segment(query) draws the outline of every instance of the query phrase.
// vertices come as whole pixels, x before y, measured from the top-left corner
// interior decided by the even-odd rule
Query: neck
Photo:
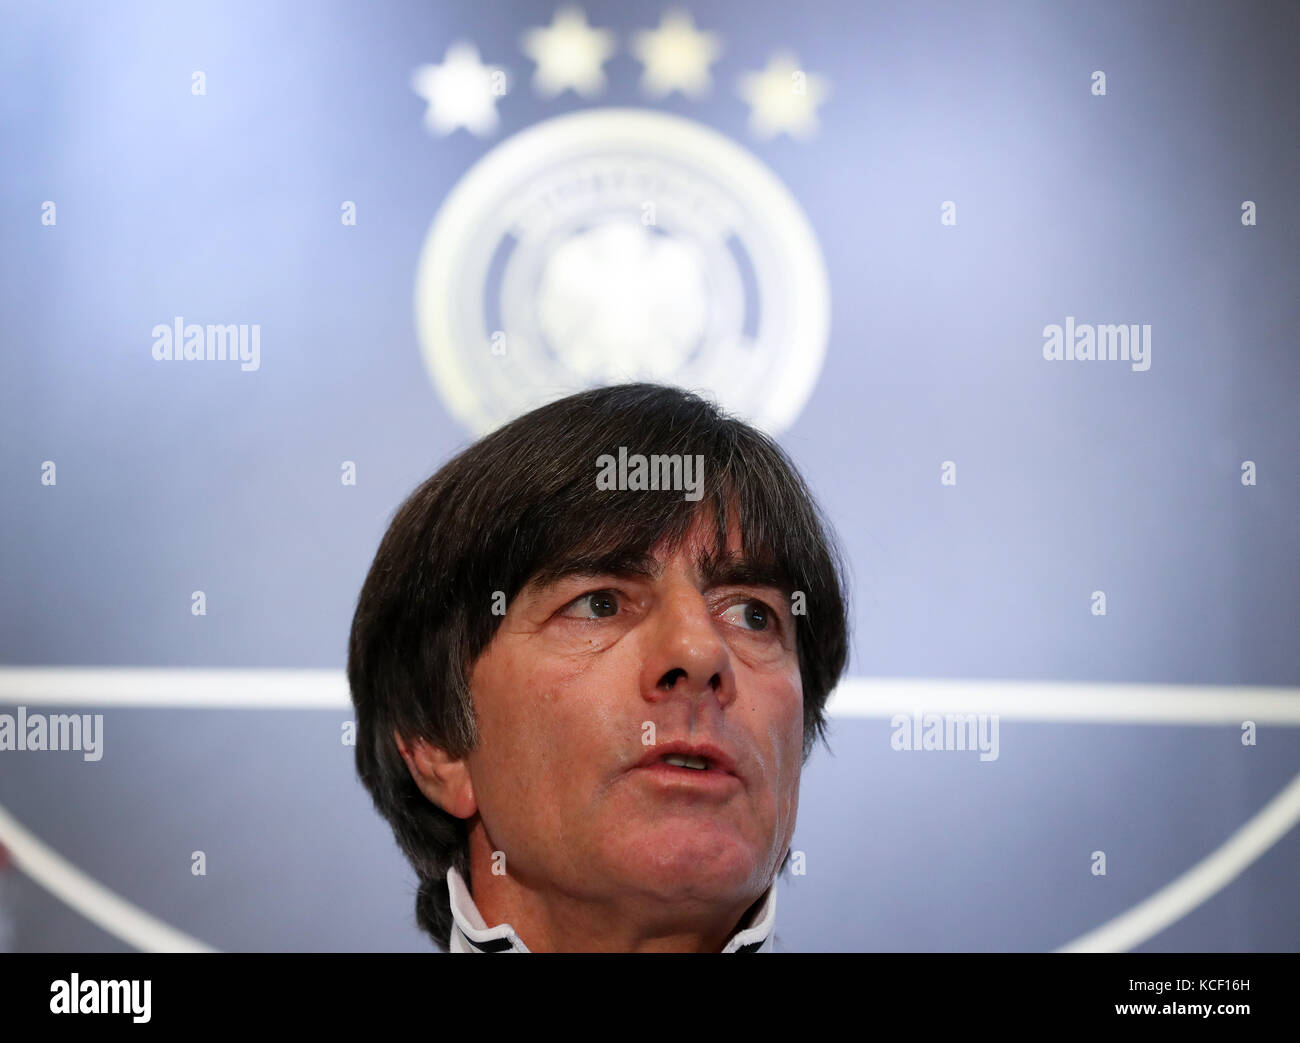
[[[550,886],[541,887],[510,873],[493,872],[492,851],[480,821],[470,832],[470,888],[474,902],[488,927],[508,922],[532,952],[675,952],[718,953],[747,920],[763,893],[742,895],[726,905],[692,903],[674,909],[658,896],[623,893],[565,892]]]

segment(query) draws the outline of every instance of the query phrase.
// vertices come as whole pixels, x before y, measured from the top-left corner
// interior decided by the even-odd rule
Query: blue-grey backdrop
[[[779,433],[835,524],[854,574],[851,677],[1088,682],[1081,703],[1121,682],[1232,687],[1222,697],[1249,699],[1257,685],[1290,688],[1247,745],[1240,721],[1001,718],[999,759],[893,750],[889,716],[842,715],[806,770],[796,842],[809,872],[781,882],[777,932],[786,950],[1039,950],[1060,947],[1135,906],[1224,845],[1300,771],[1300,579],[1298,222],[1300,17],[1294,4],[691,2],[695,30],[714,33],[707,93],[646,94],[636,32],[662,28],[663,5],[586,0],[580,12],[614,42],[601,85],[547,96],[520,34],[559,18],[552,3],[5,4],[0,80],[3,351],[0,355],[0,658],[7,666],[342,669],[354,599],[389,516],[408,491],[474,435],[426,363],[414,304],[421,252],[443,200],[483,155],[546,118],[618,105],[674,113],[739,144],[781,181],[801,206],[825,261],[830,331],[808,395]],[[0,750],[0,806],[53,850],[127,901],[210,946],[244,950],[431,949],[413,925],[413,877],[358,783],[341,731],[348,709],[132,706],[130,698],[104,712],[104,757]],[[1138,949],[1294,950],[1300,942],[1300,830],[1283,835]],[[493,127],[433,128],[411,77],[462,41],[506,74]],[[118,951],[131,946],[12,870],[4,889],[17,949]],[[185,322],[258,325],[261,364],[156,361],[154,326]],[[1072,322],[1149,326],[1150,364],[1045,359],[1045,327]],[[741,88],[764,69],[789,79],[791,97],[760,103]],[[748,332],[766,304],[746,277]],[[32,700],[7,679],[0,713]]]

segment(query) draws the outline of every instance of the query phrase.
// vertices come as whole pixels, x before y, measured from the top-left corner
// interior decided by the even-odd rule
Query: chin
[[[688,895],[710,902],[732,900],[765,886],[770,860],[769,853],[726,831],[701,829],[696,823],[681,824],[669,822],[631,837],[614,852],[618,875],[636,887],[664,899],[680,899]]]

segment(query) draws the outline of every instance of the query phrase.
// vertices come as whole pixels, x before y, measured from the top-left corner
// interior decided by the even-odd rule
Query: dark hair
[[[698,510],[712,511],[719,548],[725,547],[729,513],[735,511],[745,560],[789,590],[803,592],[806,614],[795,616],[803,698],[803,758],[825,734],[824,703],[846,665],[847,616],[840,555],[820,512],[789,458],[771,438],[694,394],[672,387],[640,383],[586,390],[533,410],[470,445],[418,487],[395,513],[360,592],[350,636],[347,673],[357,719],[356,770],[420,879],[416,923],[446,950],[452,921],[445,874],[451,865],[469,880],[466,824],[430,802],[417,787],[392,737],[423,738],[459,758],[476,746],[476,722],[468,681],[473,663],[489,644],[502,618],[491,610],[495,591],[511,600],[531,579],[575,558],[647,555],[662,539],[674,547],[685,535]],[[630,454],[702,455],[705,465],[700,499],[690,500],[674,491],[621,492],[597,487],[597,456],[617,454],[621,446]]]

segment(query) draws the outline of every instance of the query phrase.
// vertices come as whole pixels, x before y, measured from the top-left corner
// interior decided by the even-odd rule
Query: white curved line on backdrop
[[[1300,777],[1299,773],[1286,787],[1214,852],[1142,902],[1108,922],[1061,948],[1056,952],[1119,952],[1128,951],[1168,927],[1214,895],[1234,879],[1300,821]]]
[[[106,888],[65,859],[24,827],[0,806],[0,843],[9,851],[16,865],[33,880],[67,905],[115,937],[139,950],[147,952],[212,952],[216,950],[172,927]]]

